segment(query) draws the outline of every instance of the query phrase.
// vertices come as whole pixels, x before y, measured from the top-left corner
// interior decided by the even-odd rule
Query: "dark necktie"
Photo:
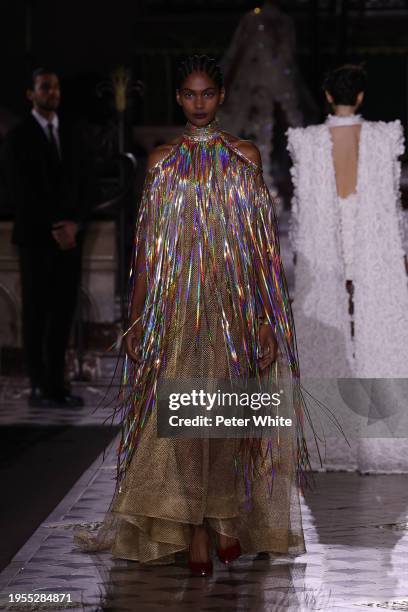
[[[48,122],[49,140],[50,144],[52,148],[53,154],[53,155],[57,161],[60,161],[60,153],[57,142],[55,138],[53,128],[53,124]]]

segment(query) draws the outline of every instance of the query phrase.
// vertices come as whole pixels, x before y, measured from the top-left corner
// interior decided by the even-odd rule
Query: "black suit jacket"
[[[13,243],[22,246],[45,246],[55,244],[51,231],[53,223],[62,220],[71,220],[77,222],[82,226],[86,218],[86,196],[83,157],[79,139],[74,130],[69,130],[60,120],[59,133],[61,148],[61,161],[57,160],[50,144],[42,128],[31,114],[7,136],[5,147],[5,163],[7,187],[14,215]]]

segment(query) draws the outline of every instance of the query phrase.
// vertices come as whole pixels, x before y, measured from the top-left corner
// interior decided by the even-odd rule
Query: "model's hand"
[[[140,322],[137,322],[132,328],[125,336],[125,345],[126,351],[129,356],[132,360],[136,362],[140,360],[140,346],[142,335],[142,327]]]
[[[272,328],[270,324],[261,324],[259,330],[260,349],[259,366],[261,370],[266,368],[275,361],[277,357],[278,345]]]
[[[76,247],[76,237],[78,230],[78,224],[72,221],[60,221],[60,222],[53,224],[52,235],[62,250],[68,250]]]

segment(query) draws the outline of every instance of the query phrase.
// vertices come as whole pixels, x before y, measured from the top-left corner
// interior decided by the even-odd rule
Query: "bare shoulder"
[[[262,168],[262,161],[260,153],[258,148],[252,141],[240,139],[228,133],[225,133],[229,141],[238,149],[239,149],[243,156],[247,158],[259,167]]]
[[[180,137],[168,143],[162,144],[156,147],[149,153],[147,163],[147,169],[149,170],[152,168],[166,157],[175,145],[179,144],[181,141]]]
[[[248,158],[259,167],[262,167],[262,161],[259,149],[255,144],[250,141],[246,140],[239,140],[236,145],[244,155]]]

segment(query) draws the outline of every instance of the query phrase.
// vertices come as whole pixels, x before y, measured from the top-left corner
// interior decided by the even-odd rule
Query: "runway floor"
[[[160,610],[221,612],[228,611],[253,611],[257,612],[319,610],[325,611],[408,610],[408,475],[380,475],[360,476],[354,473],[321,473],[316,475],[317,488],[302,499],[303,516],[307,553],[297,558],[274,558],[267,555],[243,556],[229,570],[214,558],[214,575],[210,578],[191,578],[183,554],[173,566],[144,567],[135,562],[113,559],[108,552],[85,554],[74,548],[72,529],[79,523],[90,524],[101,520],[109,503],[114,485],[115,463],[115,442],[109,445],[104,461],[98,456],[0,573],[0,610],[66,610],[159,612]],[[5,382],[2,388],[1,427],[16,426],[37,427],[64,423],[76,428],[102,425],[110,409],[94,409],[103,392],[103,381],[96,386],[83,385],[80,390],[88,400],[85,408],[75,411],[32,411],[27,408],[23,386]],[[60,600],[35,603],[10,603],[19,594],[31,594],[39,599],[51,594],[59,595]],[[1,504],[7,506],[8,496],[5,490]],[[27,464],[28,472],[34,466]]]

